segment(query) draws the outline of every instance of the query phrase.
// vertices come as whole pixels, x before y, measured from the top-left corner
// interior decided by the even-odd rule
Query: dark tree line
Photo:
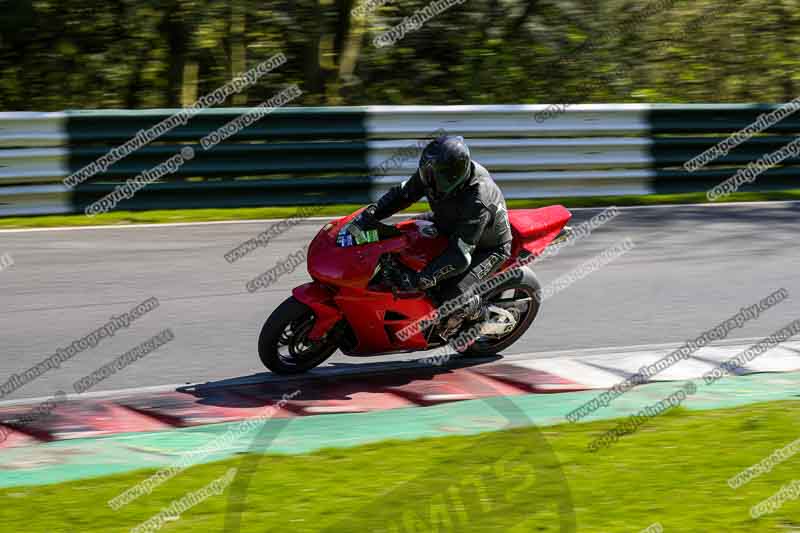
[[[176,107],[190,102],[278,52],[284,52],[290,61],[246,91],[230,99],[225,105],[257,105],[289,83],[298,83],[305,93],[295,104],[320,105],[598,102],[785,101],[798,96],[800,0],[471,0],[457,4],[390,47],[376,48],[372,39],[427,5],[428,1],[388,1],[365,17],[352,15],[353,8],[366,0],[65,0],[0,0],[0,110],[36,110]]]

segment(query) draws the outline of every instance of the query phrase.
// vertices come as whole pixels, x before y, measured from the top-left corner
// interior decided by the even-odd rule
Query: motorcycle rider
[[[430,142],[422,151],[418,168],[411,177],[382,196],[377,203],[369,205],[351,224],[347,230],[357,238],[379,221],[407,208],[423,196],[427,197],[432,211],[419,217],[433,222],[438,232],[448,238],[448,248],[418,273],[409,270],[404,280],[403,288],[425,291],[436,288],[435,294],[439,303],[468,294],[471,288],[492,274],[510,257],[512,236],[504,196],[485,168],[471,159],[469,150],[462,136],[441,136]],[[477,320],[481,313],[481,299],[479,293],[470,296],[465,306],[451,316],[458,323],[465,319]]]

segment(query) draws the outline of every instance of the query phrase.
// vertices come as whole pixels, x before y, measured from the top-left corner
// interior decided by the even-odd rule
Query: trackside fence
[[[246,108],[208,109],[76,185],[66,186],[65,179],[179,110],[68,111],[51,113],[0,112],[0,216],[40,214],[78,213],[125,181],[160,164],[188,145],[195,148],[195,157],[170,174],[150,184],[116,208],[127,210],[347,203],[367,203],[410,175],[416,166],[421,145],[440,132],[464,135],[476,159],[488,167],[509,198],[638,194],[706,191],[765,155],[780,149],[800,136],[800,114],[790,114],[695,170],[687,170],[684,164],[737,132],[757,123],[760,117],[779,109],[781,105],[669,105],[597,104],[593,105],[387,106],[306,108],[281,107],[210,149],[202,148],[200,139],[247,112]],[[800,158],[792,155],[738,189],[763,191],[797,188]]]

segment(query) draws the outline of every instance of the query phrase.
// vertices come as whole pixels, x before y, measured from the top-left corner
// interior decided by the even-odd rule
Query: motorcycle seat
[[[513,232],[523,239],[527,240],[533,238],[539,237],[561,228],[571,216],[568,210],[561,206],[556,205],[535,209],[513,209],[508,212],[508,218]]]

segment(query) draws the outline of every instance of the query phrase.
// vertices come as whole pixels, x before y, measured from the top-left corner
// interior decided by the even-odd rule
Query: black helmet
[[[438,199],[442,199],[450,194],[466,181],[471,171],[471,162],[470,153],[462,136],[442,136],[430,142],[423,151],[419,163],[419,174],[429,196]]]

